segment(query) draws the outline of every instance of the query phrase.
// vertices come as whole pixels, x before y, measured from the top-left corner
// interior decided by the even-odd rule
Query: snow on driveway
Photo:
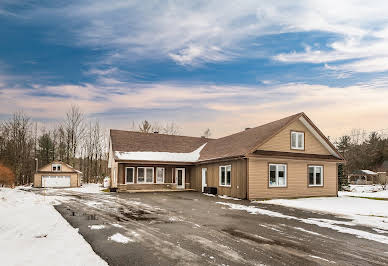
[[[101,184],[89,183],[85,183],[84,185],[83,183],[81,187],[70,188],[66,188],[63,190],[67,191],[71,191],[85,193],[103,193],[102,189],[103,190],[104,189]]]
[[[385,230],[388,230],[388,201],[349,197],[345,196],[341,196],[339,197],[325,197],[311,198],[289,199],[277,199],[265,201],[253,201],[254,203],[267,204],[273,204],[319,212],[330,213],[346,218],[352,219],[355,224],[365,225]]]
[[[45,196],[37,195],[33,193],[24,191],[19,188],[14,189],[0,188],[0,211],[1,215],[0,224],[0,255],[2,265],[107,265],[107,263],[98,256],[94,252],[90,246],[78,232],[79,231],[70,226],[54,208],[56,197]]]
[[[315,225],[320,227],[327,228],[343,233],[350,234],[360,238],[371,240],[384,244],[388,244],[388,237],[384,235],[372,233],[362,230],[346,227],[350,226],[355,225],[349,222],[328,219],[308,218],[302,218],[295,216],[282,214],[282,213],[274,211],[270,211],[259,207],[253,206],[248,206],[244,205],[225,202],[215,202],[221,205],[227,206],[231,209],[245,211],[251,214],[257,214],[270,216],[272,217],[298,221],[307,224]],[[344,227],[343,225],[348,225]]]

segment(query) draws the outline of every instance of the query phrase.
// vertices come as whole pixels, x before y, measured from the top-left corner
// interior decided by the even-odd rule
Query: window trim
[[[165,182],[165,168],[163,167],[156,167],[156,169],[155,174],[156,172],[155,180],[157,184],[164,184]],[[163,169],[163,180],[162,182],[158,182],[158,176],[157,178],[158,169]]]
[[[137,176],[137,178],[136,179],[138,184],[153,184],[154,182],[155,173],[154,172],[154,167],[137,167],[137,172],[136,170]],[[147,169],[152,169],[152,182],[147,182],[146,179],[147,181],[146,177],[146,173]],[[144,169],[144,182],[139,182],[139,177],[138,173],[139,169]]]
[[[290,130],[290,149],[293,150],[305,151],[305,132],[303,131],[294,130]],[[299,134],[303,134],[303,147],[299,148],[300,147],[293,147],[292,144],[292,137],[293,133],[294,133],[298,134],[295,136],[297,136],[296,140],[298,140],[298,136]]]
[[[324,165],[310,164],[308,165],[307,166],[307,186],[310,187],[324,187]],[[323,184],[319,185],[315,185],[317,184],[311,185],[310,186],[309,175],[309,169],[310,167],[314,167],[314,183],[316,183],[315,171],[315,167],[321,167],[321,177],[322,181],[321,183]]]
[[[267,182],[268,188],[272,188],[288,188],[288,165],[287,163],[275,162],[271,162],[269,163],[268,164],[268,170],[267,172],[268,176],[268,180]],[[285,185],[281,186],[275,186],[270,184],[270,167],[271,165],[275,165],[276,167],[276,175],[278,175],[278,165],[284,165],[285,167]]]
[[[232,179],[232,165],[222,165],[220,166],[219,167],[219,186],[224,187],[231,187]],[[221,168],[225,168],[225,183],[224,186],[221,182]],[[226,171],[227,167],[230,167],[230,184],[228,185],[226,184],[227,176]]]
[[[135,167],[125,167],[125,184],[134,184],[135,178]],[[132,168],[133,169],[132,176],[132,180],[134,181],[130,182],[127,182],[127,170],[128,168]]]
[[[51,167],[51,171],[54,172],[61,172],[62,170],[62,165],[60,164],[52,164]],[[54,170],[54,167],[56,167],[56,170]],[[59,165],[59,170],[57,170],[58,168]]]

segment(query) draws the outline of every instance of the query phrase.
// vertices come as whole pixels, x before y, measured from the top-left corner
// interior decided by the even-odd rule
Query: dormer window
[[[304,132],[292,131],[291,132],[291,149],[298,150],[304,150],[304,143],[305,141],[304,136]]]
[[[61,164],[52,164],[52,171],[55,172],[60,172],[61,170]]]

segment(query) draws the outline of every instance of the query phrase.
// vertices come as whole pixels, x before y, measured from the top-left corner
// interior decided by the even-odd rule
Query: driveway
[[[129,194],[125,193],[107,193],[91,194],[51,189],[45,193],[59,195],[63,203],[55,207],[74,228],[79,228],[79,232],[90,244],[95,252],[111,265],[277,265],[324,265],[328,264],[351,265],[388,265],[388,245],[384,243],[388,236],[387,230],[378,232],[372,228],[352,225],[349,221],[331,215],[267,204],[253,204],[248,201],[227,199],[207,196],[196,192],[142,193]],[[377,236],[379,241],[370,240]]]

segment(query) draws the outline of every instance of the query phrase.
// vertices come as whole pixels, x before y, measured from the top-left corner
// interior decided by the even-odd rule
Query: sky
[[[358,127],[370,131],[388,128],[388,1],[382,1],[251,1],[113,1],[91,0],[64,1],[50,0],[1,0],[0,5],[0,119],[7,119],[13,112],[22,110],[36,121],[47,123],[59,123],[71,105],[78,105],[89,118],[99,120],[105,128],[129,129],[132,121],[148,120],[160,123],[176,122],[183,135],[200,136],[206,128],[210,128],[213,137],[220,137],[300,112],[305,112],[327,136],[335,138]]]

